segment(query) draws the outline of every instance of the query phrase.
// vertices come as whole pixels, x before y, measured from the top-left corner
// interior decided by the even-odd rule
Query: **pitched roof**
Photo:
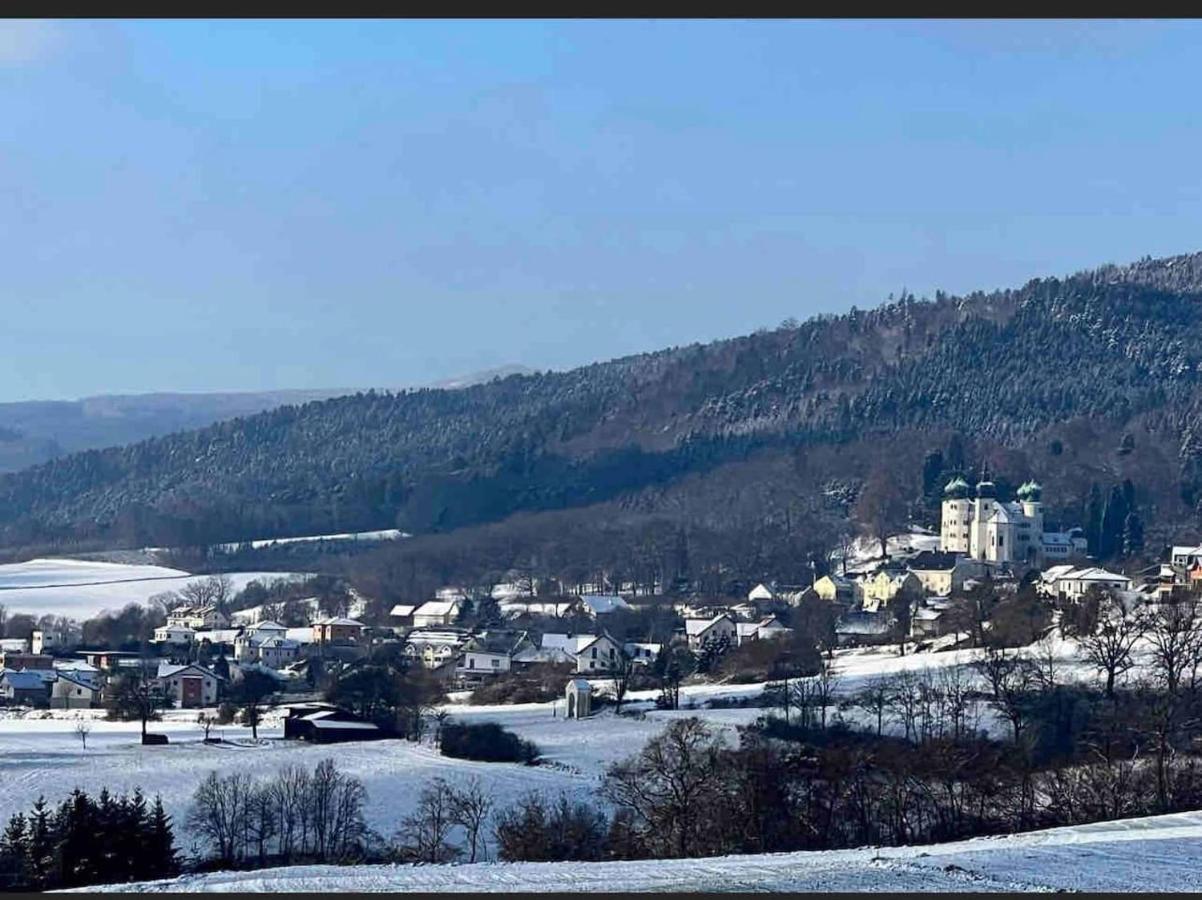
[[[581,597],[581,601],[593,615],[610,613],[620,609],[629,609],[629,605],[622,597],[615,595],[592,595]]]
[[[913,571],[947,571],[953,569],[961,557],[957,554],[943,551],[925,550],[919,553],[908,562],[908,568]]]
[[[690,636],[696,636],[702,634],[707,631],[718,622],[723,619],[733,622],[729,615],[723,613],[707,619],[690,618],[685,620],[685,626],[686,634]]]
[[[350,626],[362,628],[365,627],[363,623],[353,619],[342,617],[324,619],[314,623],[314,625],[321,626]]]
[[[0,680],[15,690],[35,690],[44,688],[46,681],[38,671],[25,671],[3,670]]]
[[[414,615],[429,616],[444,616],[452,614],[461,605],[461,601],[457,600],[431,600],[422,604],[414,611]]]
[[[417,605],[407,604],[397,604],[390,611],[390,616],[401,617],[406,617],[411,616],[418,607]]]

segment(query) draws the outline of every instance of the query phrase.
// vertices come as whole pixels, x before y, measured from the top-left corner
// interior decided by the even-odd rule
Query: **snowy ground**
[[[207,576],[194,576],[182,570],[153,565],[138,565],[54,558],[33,560],[16,564],[0,565],[0,601],[10,613],[51,614],[83,620],[106,610],[117,610],[132,602],[143,603],[154,594],[179,589],[191,580],[198,580]],[[250,581],[292,577],[289,573],[271,572],[229,573],[236,590],[241,590]]]
[[[586,863],[494,863],[451,866],[373,866],[351,867],[309,866],[189,876],[167,881],[114,886],[109,891],[292,891],[317,892],[346,891],[694,891],[717,892],[750,891],[1202,891],[1202,812],[1129,820],[927,846],[721,857],[703,859]]]

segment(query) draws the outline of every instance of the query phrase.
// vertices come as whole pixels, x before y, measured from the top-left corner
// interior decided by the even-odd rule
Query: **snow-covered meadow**
[[[106,610],[115,611],[130,603],[144,603],[155,594],[179,589],[190,581],[205,578],[181,570],[161,566],[50,558],[0,566],[0,601],[10,613],[64,616],[80,620],[92,617]],[[236,590],[241,590],[252,580],[268,581],[293,576],[278,572],[245,572],[228,574]]]

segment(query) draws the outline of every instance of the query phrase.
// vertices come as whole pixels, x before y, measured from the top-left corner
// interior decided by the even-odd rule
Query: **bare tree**
[[[223,608],[235,597],[234,583],[230,577],[225,575],[213,575],[206,578],[189,582],[179,589],[179,596],[186,603],[196,606],[207,606],[211,605]]]
[[[1093,632],[1079,636],[1078,641],[1086,660],[1105,675],[1105,692],[1107,697],[1113,699],[1117,680],[1134,666],[1133,649],[1146,630],[1145,621],[1140,617],[1128,612],[1122,602],[1108,595],[1100,598],[1097,627]]]
[[[469,862],[476,862],[479,855],[487,859],[487,841],[485,827],[494,806],[493,799],[484,791],[478,778],[472,777],[463,787],[452,792],[452,813],[453,821],[464,829],[469,853]]]
[[[892,689],[889,679],[881,675],[876,675],[870,679],[862,689],[855,694],[851,702],[853,706],[866,712],[875,719],[875,729],[878,736],[882,735],[885,715],[889,708]]]
[[[827,655],[820,655],[819,671],[813,678],[813,695],[814,705],[820,709],[820,725],[825,730],[827,723],[827,709],[835,703],[835,694],[839,682],[839,678],[834,669],[833,660]]]
[[[1015,744],[1020,744],[1027,718],[1027,703],[1028,695],[1034,685],[1033,668],[1029,660],[1024,659],[1015,654],[1008,654],[1004,648],[987,647],[983,658],[974,664],[977,671],[985,680],[989,688],[991,704],[1011,726]]]
[[[79,738],[81,740],[82,748],[86,750],[86,744],[88,735],[92,729],[90,723],[85,720],[80,720],[75,727],[74,732]]]
[[[623,650],[619,650],[618,655],[610,671],[611,681],[611,694],[614,700],[616,713],[620,713],[622,704],[627,693],[630,679],[634,671],[634,659]]]
[[[449,836],[457,822],[458,804],[454,790],[443,778],[437,777],[421,791],[417,807],[414,812],[404,818],[397,835],[402,857],[409,860],[431,863],[443,863],[451,861],[459,854],[459,850],[450,843]]]
[[[252,784],[246,772],[236,772],[224,777],[212,770],[198,786],[193,796],[193,803],[186,820],[190,830],[211,847],[219,861],[231,865],[241,861],[245,852],[248,805],[252,792]]]
[[[881,558],[887,558],[887,538],[902,529],[906,523],[906,493],[900,482],[898,472],[882,466],[873,470],[863,487],[853,509],[853,518],[867,534],[880,542]]]
[[[602,794],[618,806],[629,807],[632,815],[632,827],[659,856],[691,856],[704,849],[706,836],[717,820],[715,804],[721,804],[722,756],[723,742],[720,735],[700,719],[691,718],[674,721],[659,735],[651,739],[637,755],[610,767],[603,782]]]

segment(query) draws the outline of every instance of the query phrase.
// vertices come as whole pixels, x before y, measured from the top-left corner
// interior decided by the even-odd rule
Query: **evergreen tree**
[[[1133,511],[1127,515],[1124,525],[1123,555],[1127,557],[1139,556],[1144,550],[1144,531],[1142,522],[1137,514]]]
[[[150,866],[149,876],[158,878],[175,876],[179,871],[179,856],[174,844],[173,830],[170,818],[165,812],[160,796],[156,796],[149,820],[148,859]]]
[[[1122,553],[1124,524],[1129,511],[1122,487],[1116,484],[1111,490],[1102,517],[1099,546],[1099,558],[1106,559]]]
[[[1090,489],[1089,498],[1087,504],[1085,522],[1085,527],[1089,553],[1097,557],[1102,556],[1101,544],[1102,546],[1102,523],[1104,511],[1104,503],[1100,488],[1097,483],[1092,483]]]

